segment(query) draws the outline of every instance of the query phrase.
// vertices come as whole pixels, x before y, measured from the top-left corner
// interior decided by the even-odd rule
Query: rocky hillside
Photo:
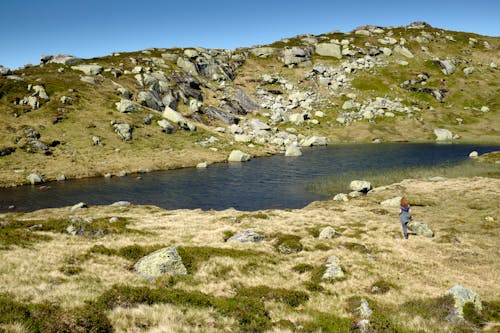
[[[242,154],[233,154],[232,159],[244,160],[250,157],[288,151],[288,155],[300,155],[300,147],[342,142],[455,140],[482,142],[499,142],[499,58],[500,38],[439,29],[417,22],[405,27],[361,27],[350,33],[331,32],[319,35],[301,35],[258,47],[229,50],[196,48],[182,49],[151,49],[128,53],[114,53],[106,57],[85,59],[65,55],[43,56],[39,65],[12,70],[0,66],[0,184],[6,185],[99,175],[110,176],[159,169],[184,167],[227,160],[232,150],[241,150]]]

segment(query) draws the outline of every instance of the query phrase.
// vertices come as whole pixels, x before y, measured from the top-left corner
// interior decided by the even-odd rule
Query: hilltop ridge
[[[4,185],[101,175],[107,176],[225,161],[233,150],[243,151],[240,159],[289,151],[287,155],[300,155],[301,147],[346,142],[419,141],[498,142],[499,73],[498,68],[500,38],[439,29],[422,22],[416,22],[404,27],[362,26],[349,33],[334,32],[317,35],[301,35],[265,45],[231,50],[196,48],[150,49],[87,59],[66,55],[43,56],[39,65],[12,70],[0,66],[0,183]],[[29,180],[31,173],[40,177]]]

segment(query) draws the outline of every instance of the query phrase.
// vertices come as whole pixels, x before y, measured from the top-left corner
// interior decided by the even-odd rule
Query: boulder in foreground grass
[[[339,260],[337,257],[332,255],[327,258],[325,265],[326,268],[324,274],[323,274],[321,279],[324,280],[335,280],[342,279],[346,276],[345,275],[341,267],[340,268]]]
[[[187,270],[182,261],[182,259],[179,255],[175,246],[164,248],[156,251],[140,259],[134,266],[136,272],[147,280],[151,281],[163,275],[187,275]]]
[[[415,234],[419,236],[427,237],[428,238],[432,238],[434,235],[434,233],[427,224],[419,222],[413,221],[407,224],[408,228]]]
[[[467,302],[473,304],[474,308],[477,312],[481,312],[482,308],[482,304],[479,295],[473,291],[464,287],[460,285],[456,285],[449,289],[446,294],[452,296],[454,301],[454,315],[462,319],[464,315],[464,307]]]
[[[228,241],[234,241],[243,243],[248,242],[253,242],[251,243],[260,242],[264,238],[263,236],[257,233],[252,229],[248,229],[240,233],[238,233],[229,238]]]

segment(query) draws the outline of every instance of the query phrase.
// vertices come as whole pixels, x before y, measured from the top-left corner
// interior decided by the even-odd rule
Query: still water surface
[[[389,169],[419,166],[434,166],[446,163],[456,163],[466,160],[470,151],[477,150],[480,154],[500,149],[499,146],[421,144],[390,144],[359,144],[339,145],[303,150],[303,156],[296,158],[285,157],[281,155],[264,158],[258,158],[246,163],[214,164],[205,169],[192,168],[154,172],[145,174],[111,178],[93,178],[49,183],[44,186],[23,186],[15,188],[0,188],[0,212],[6,212],[10,205],[14,205],[16,211],[30,211],[42,208],[66,206],[82,201],[90,205],[102,205],[124,200],[137,204],[155,205],[168,209],[195,208],[220,210],[231,207],[248,211],[273,208],[300,208],[315,200],[327,199],[326,196],[308,190],[307,184],[316,179],[323,177],[358,171],[383,171]]]

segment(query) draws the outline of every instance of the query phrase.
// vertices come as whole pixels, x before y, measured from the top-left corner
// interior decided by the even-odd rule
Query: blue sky
[[[260,0],[206,0],[202,1],[194,0],[144,0],[140,1],[90,0],[80,1],[64,0],[0,0],[0,64],[10,68],[16,68],[28,63],[38,64],[41,55],[63,53],[86,58],[105,55],[117,51],[134,51],[154,47],[180,47],[201,46],[211,48],[233,48],[267,43],[304,33],[318,34],[334,30],[349,31],[357,26],[371,24],[384,26],[405,25],[413,21],[425,21],[437,27],[453,30],[473,32],[493,36],[500,36],[500,0],[451,1],[445,0],[379,1],[291,0],[286,1]]]

